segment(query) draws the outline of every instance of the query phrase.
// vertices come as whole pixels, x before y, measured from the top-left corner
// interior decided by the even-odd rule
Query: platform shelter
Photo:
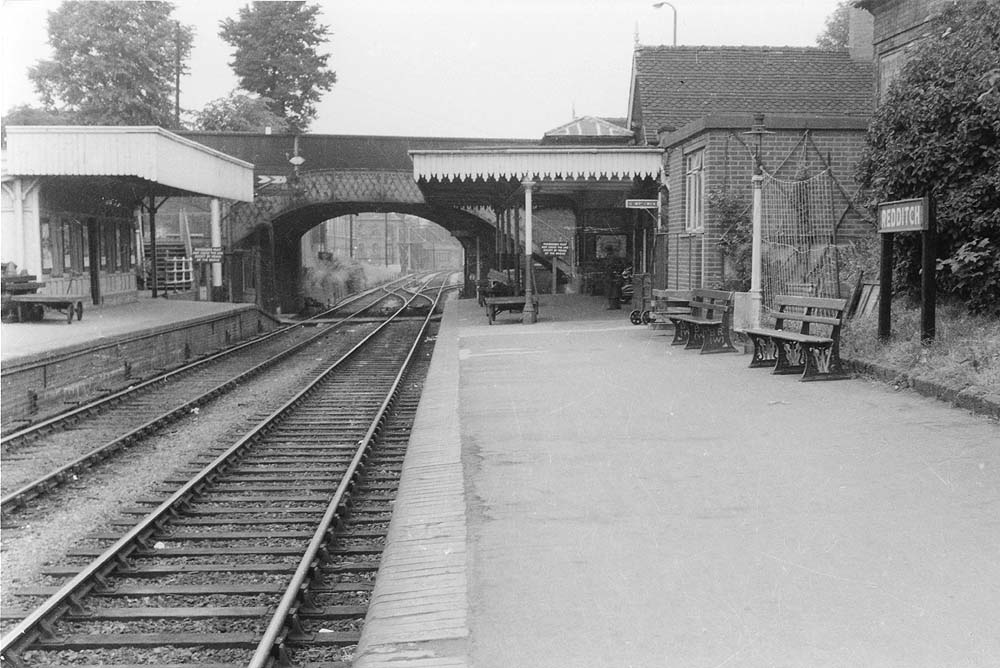
[[[42,284],[39,293],[80,296],[96,305],[136,300],[138,255],[143,252],[142,215],[146,215],[152,263],[150,275],[154,297],[158,288],[155,213],[167,198],[179,196],[207,196],[212,198],[212,246],[221,248],[221,209],[224,201],[253,201],[253,165],[155,126],[115,127],[91,126],[7,126],[3,158],[3,194],[2,259],[6,268],[35,275]],[[212,285],[221,286],[221,261],[212,265]]]
[[[599,221],[603,212],[624,213],[627,198],[656,197],[662,168],[662,150],[656,147],[614,146],[548,146],[492,147],[411,151],[414,178],[428,200],[458,208],[487,207],[495,211],[501,235],[514,234],[513,249],[523,248],[523,291],[525,298],[524,323],[534,323],[537,317],[531,298],[536,288],[533,278],[535,260],[545,257],[534,234],[533,211],[545,207],[571,209],[576,217],[575,230],[570,238],[573,248],[566,251],[574,265],[579,256],[578,247],[582,233],[608,232],[610,237],[628,231],[617,225],[604,227]],[[524,243],[518,238],[520,227],[510,216],[524,210]],[[483,280],[483,267],[476,267],[477,280]],[[649,235],[643,234],[639,245],[644,249]],[[557,269],[557,258],[550,257],[553,274]]]

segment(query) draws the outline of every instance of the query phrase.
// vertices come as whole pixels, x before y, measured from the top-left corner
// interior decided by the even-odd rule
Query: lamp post
[[[673,46],[677,47],[677,10],[671,2],[662,1],[653,3],[653,7],[658,9],[668,5],[673,12]]]
[[[754,166],[752,178],[752,221],[751,270],[750,301],[751,305],[750,322],[751,327],[759,327],[761,311],[763,303],[762,286],[762,187],[764,178],[762,164],[762,140],[764,135],[773,133],[765,129],[764,120],[764,114],[756,112],[751,130],[743,133],[755,138],[756,145],[753,157],[754,161]]]

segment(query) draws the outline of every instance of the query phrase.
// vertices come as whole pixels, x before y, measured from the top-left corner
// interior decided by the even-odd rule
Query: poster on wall
[[[43,272],[50,273],[53,267],[53,259],[50,222],[46,219],[43,219],[40,226],[41,258]]]
[[[624,257],[626,248],[627,235],[621,234],[604,234],[596,236],[596,247],[595,252],[598,259],[609,257]]]

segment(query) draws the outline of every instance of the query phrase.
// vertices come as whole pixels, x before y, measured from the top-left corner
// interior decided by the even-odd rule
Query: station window
[[[42,217],[40,223],[40,232],[41,254],[42,274],[52,275],[54,263],[53,257],[52,236],[52,219]]]
[[[73,233],[76,221],[69,219],[64,219],[61,226],[62,236],[62,258],[63,256],[62,267],[63,273],[72,273],[73,267],[74,252],[73,243]]]
[[[685,155],[685,199],[686,205],[685,230],[689,232],[703,232],[704,222],[704,149],[700,149]]]
[[[131,221],[114,218],[91,219],[90,224],[71,214],[54,214],[40,218],[40,228],[42,264],[42,273],[53,277],[81,275],[90,270],[91,258],[90,243],[95,244],[100,268],[107,271],[125,271],[135,266],[135,250]]]

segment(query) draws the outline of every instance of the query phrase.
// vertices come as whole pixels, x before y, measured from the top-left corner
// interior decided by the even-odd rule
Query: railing
[[[164,288],[169,290],[182,291],[190,290],[193,280],[193,264],[191,258],[183,257],[173,257],[160,260],[164,263],[164,273],[165,277]]]

